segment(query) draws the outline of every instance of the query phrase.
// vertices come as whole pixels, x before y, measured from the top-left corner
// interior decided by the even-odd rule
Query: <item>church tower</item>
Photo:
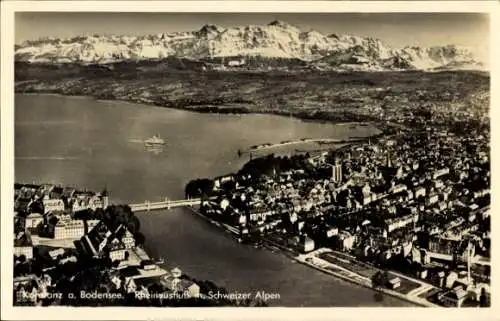
[[[109,199],[107,187],[105,187],[101,193],[102,202],[103,206],[103,210],[105,210],[109,205]]]
[[[337,157],[335,160],[335,165],[332,165],[332,181],[338,183],[342,182],[343,177],[342,176],[342,165],[339,159]]]
[[[386,167],[387,166],[388,168],[392,168],[392,163],[391,154],[389,150],[387,153]]]

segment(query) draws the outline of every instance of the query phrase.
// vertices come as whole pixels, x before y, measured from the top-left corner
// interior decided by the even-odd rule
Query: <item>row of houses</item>
[[[93,229],[88,234],[81,236],[79,249],[83,255],[96,258],[101,257],[108,257],[113,261],[117,260],[120,261],[125,260],[127,251],[131,249],[135,246],[135,239],[128,229],[124,225],[120,225],[114,232],[110,231],[108,227],[100,220]]]
[[[200,298],[200,289],[199,285],[192,281],[182,277],[181,269],[175,268],[170,271],[162,270],[161,274],[149,277],[144,277],[140,270],[142,268],[131,266],[114,271],[108,275],[110,283],[114,285],[114,290],[119,290],[129,294],[133,294],[137,298],[142,299],[152,298],[175,299]]]
[[[89,191],[80,191],[75,188],[58,186],[51,184],[44,184],[40,185],[30,184],[15,184],[15,210],[24,213],[29,213],[33,211],[32,208],[36,205],[37,210],[43,209],[40,214],[66,212],[64,211],[75,212],[89,209],[94,210],[100,208],[105,209],[109,204],[109,200],[106,189],[101,193],[97,193]]]
[[[53,228],[53,239],[75,239],[80,238],[85,235],[86,231],[85,222],[82,220],[63,219],[59,219],[55,226]],[[88,231],[92,231],[92,229],[101,221],[97,220],[87,220],[86,224],[88,225],[87,227]]]
[[[32,240],[31,235],[29,232],[21,231],[21,232],[17,233],[14,238],[14,256],[19,257],[23,254],[28,260],[33,258],[33,244]]]

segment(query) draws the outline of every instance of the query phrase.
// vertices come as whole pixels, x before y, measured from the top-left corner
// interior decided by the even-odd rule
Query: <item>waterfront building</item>
[[[36,305],[36,304],[38,300],[38,286],[36,282],[37,281],[33,281],[27,284],[21,284],[15,287],[14,286],[15,295],[16,293],[15,299],[15,303],[20,304],[18,303],[32,305]]]
[[[120,239],[120,240],[124,245],[126,249],[129,249],[135,247],[135,239],[132,233],[127,229],[125,225],[121,224],[117,229],[115,232],[116,237]]]
[[[463,262],[467,262],[470,257],[474,257],[475,253],[475,247],[471,246],[471,242],[468,240],[463,240],[460,238],[447,238],[443,236],[432,236],[429,240],[429,250],[428,252],[430,256],[438,259],[451,261],[456,260]]]
[[[443,295],[441,296],[441,300],[442,304],[446,307],[461,307],[462,304],[467,297],[467,291],[464,290],[461,286],[457,286],[452,290],[447,292]]]
[[[81,237],[80,242],[81,246],[79,248],[85,255],[93,257],[108,257],[112,260],[118,260],[120,261],[125,259],[127,249],[118,236],[112,233],[104,223],[100,220],[96,225],[88,234]]]
[[[393,277],[387,281],[387,285],[389,289],[393,290],[399,288],[401,285],[401,279],[398,277]]]
[[[107,206],[107,200],[107,195],[106,197],[102,197],[97,195],[93,195],[95,196],[90,197],[88,201],[88,208],[94,211],[99,208],[101,209],[105,209]]]
[[[176,267],[172,269],[171,272],[172,276],[177,277],[175,278],[180,278],[182,275],[182,271],[178,268]]]
[[[52,260],[54,260],[59,256],[64,254],[65,252],[63,248],[58,248],[60,249],[55,249],[48,252],[49,255]]]
[[[309,237],[308,236],[304,236],[302,242],[302,251],[305,253],[312,251],[315,249],[315,245],[314,240],[313,240]]]
[[[174,292],[186,293],[189,297],[194,298],[198,298],[200,295],[200,287],[195,282],[186,279],[182,279],[171,274],[167,274],[161,278],[160,283],[167,289]]]
[[[54,239],[78,238],[84,235],[84,224],[82,220],[67,221],[63,220],[59,220],[54,227]]]
[[[61,199],[43,199],[42,204],[43,202],[44,214],[56,212],[62,212],[65,210],[65,206],[63,200]]]
[[[23,198],[19,197],[15,202],[14,210],[21,213],[29,213],[30,211],[30,206],[31,206],[33,202],[31,198]]]
[[[54,227],[54,239],[79,238],[85,235],[85,226],[83,220],[76,220],[60,219]],[[93,229],[99,222],[99,220],[88,220],[87,222],[89,231]]]
[[[43,215],[39,213],[30,213],[26,216],[25,221],[25,229],[28,231],[32,232],[36,231],[38,227],[44,220],[44,215]]]
[[[146,278],[138,278],[133,280],[136,288],[134,292],[136,297],[147,297],[150,293],[150,287],[154,284],[158,282],[158,278],[154,277],[148,277]]]
[[[52,184],[42,184],[37,191],[37,195],[38,193],[41,197],[45,197],[50,198],[50,196],[56,185]]]
[[[120,271],[118,270],[113,270],[108,273],[108,278],[109,282],[113,285],[114,289],[117,290],[121,289],[123,281],[122,280],[120,277]]]
[[[156,269],[157,266],[154,261],[150,260],[142,260],[140,264],[141,268],[144,270],[151,270]]]
[[[237,60],[232,60],[228,61],[228,66],[233,67],[237,67],[241,66],[245,64],[245,59],[243,58],[241,58]]]
[[[330,238],[334,236],[338,235],[339,232],[337,227],[331,227],[327,230],[326,234],[327,238]]]
[[[179,285],[180,285],[181,289],[182,289],[181,292],[186,293],[191,298],[196,298],[200,297],[200,289],[199,285],[194,282],[190,280],[184,279],[182,279]]]
[[[76,189],[72,187],[64,187],[62,193],[62,195],[67,199],[72,199],[76,191]]]
[[[337,248],[343,251],[349,251],[353,249],[354,248],[354,244],[356,240],[356,236],[346,231],[341,231],[334,237],[336,238]]]
[[[50,190],[49,197],[51,199],[62,199],[63,192],[64,188],[60,186],[55,186]]]
[[[60,260],[59,261],[60,264],[64,264],[68,262],[72,262],[76,263],[78,260],[76,256],[72,255],[70,256],[69,256]]]
[[[116,260],[121,261],[125,259],[126,248],[122,242],[119,239],[115,238],[109,242],[108,247],[109,252],[109,257],[111,261],[115,261]]]
[[[72,203],[71,210],[74,212],[83,211],[89,209],[89,203],[88,199],[74,199]]]
[[[32,258],[33,258],[33,246],[31,236],[29,233],[25,232],[19,232],[21,233],[17,234],[14,240],[14,256],[19,256],[24,255],[28,260]]]
[[[136,284],[135,279],[131,278],[130,279],[126,279],[124,289],[126,293],[135,293],[137,289],[138,288]]]

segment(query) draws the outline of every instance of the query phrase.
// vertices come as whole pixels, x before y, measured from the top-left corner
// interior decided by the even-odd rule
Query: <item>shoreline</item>
[[[406,301],[421,307],[441,307],[417,296],[416,297],[412,297],[407,294],[403,294],[389,289],[379,287],[375,288],[372,285],[370,280],[346,268],[341,267],[332,263],[327,263],[339,271],[339,272],[334,271],[308,261],[308,258],[318,258],[314,256],[315,252],[321,252],[325,248],[321,248],[306,254],[301,254],[294,258],[296,261],[315,269],[334,276],[344,280],[361,286],[372,290],[381,293]],[[340,273],[344,271],[347,275]],[[420,294],[427,292],[428,290],[421,293]],[[421,288],[419,286],[416,290]]]
[[[30,92],[15,91],[14,95],[26,95],[31,96],[42,95],[60,97],[69,97],[77,99],[84,99],[93,100],[97,102],[112,102],[110,103],[119,102],[134,105],[142,105],[157,108],[165,108],[173,110],[179,110],[187,112],[191,112],[200,114],[233,115],[239,116],[248,115],[268,115],[282,117],[290,117],[305,122],[310,122],[339,125],[344,126],[348,125],[355,126],[366,126],[371,125],[381,132],[381,133],[368,136],[366,138],[379,135],[384,132],[384,127],[391,126],[387,124],[383,124],[380,120],[373,119],[369,120],[332,120],[319,117],[303,117],[296,113],[284,110],[282,112],[274,110],[264,111],[254,111],[246,109],[246,107],[242,107],[245,111],[243,112],[225,111],[224,106],[213,106],[209,104],[201,105],[195,105],[191,108],[170,106],[164,106],[157,104],[152,101],[138,101],[131,99],[123,99],[117,98],[113,99],[105,98],[101,98],[91,95],[81,95],[47,91],[37,92],[36,91]],[[216,110],[211,111],[203,110],[204,107],[212,107]],[[255,151],[250,149],[249,149],[249,151]]]
[[[318,266],[305,261],[299,259],[295,260],[300,263],[322,272],[333,276],[343,280],[363,287],[371,290],[374,292],[382,293],[405,301],[413,304],[419,307],[441,307],[432,303],[426,304],[420,303],[413,300],[402,294],[386,289],[380,288],[376,289],[365,283],[352,277],[347,276]]]
[[[250,147],[246,152],[255,152],[277,148],[290,145],[307,144],[320,144],[318,145],[326,144],[330,145],[339,144],[351,144],[362,141],[363,138],[347,139],[321,138],[303,138],[300,139],[272,144],[268,143]],[[369,124],[367,123],[340,123],[335,125],[340,125],[363,126],[363,124]]]
[[[264,243],[263,247],[274,253],[277,251],[292,260],[342,280],[371,290],[376,293],[380,293],[397,298],[421,307],[441,307],[429,302],[424,302],[424,299],[419,300],[397,292],[382,288],[374,288],[369,284],[362,281],[363,277],[351,271],[347,271],[351,276],[344,275],[321,267],[305,260],[304,257],[310,257],[311,253],[318,251],[319,249],[307,254],[299,254],[293,250],[282,245],[274,242],[265,237],[260,238]],[[216,226],[231,236],[237,241],[236,232],[229,229],[227,224],[221,223],[211,219],[192,207],[186,207],[195,215]],[[340,270],[344,269],[340,267],[336,267]]]

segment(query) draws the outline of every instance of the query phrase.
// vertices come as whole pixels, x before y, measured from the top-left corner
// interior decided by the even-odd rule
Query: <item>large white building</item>
[[[333,167],[332,165],[332,181],[338,183],[342,182],[343,177],[342,174],[342,166],[341,164],[337,162]]]
[[[125,246],[119,239],[115,238],[110,241],[108,245],[109,249],[109,258],[113,261],[117,260],[121,261],[125,259],[126,246],[125,248]]]
[[[84,224],[83,220],[59,220],[54,228],[54,239],[78,238],[84,236],[85,232]],[[99,223],[99,220],[88,220],[87,222],[89,231],[95,226]]]
[[[55,212],[62,212],[66,209],[65,208],[63,200],[59,199],[43,199],[42,201],[43,203],[44,211],[45,215],[46,213]]]
[[[31,213],[27,215],[25,219],[25,229],[29,231],[35,230],[38,226],[38,225],[44,221],[44,217],[42,214],[38,213]]]

